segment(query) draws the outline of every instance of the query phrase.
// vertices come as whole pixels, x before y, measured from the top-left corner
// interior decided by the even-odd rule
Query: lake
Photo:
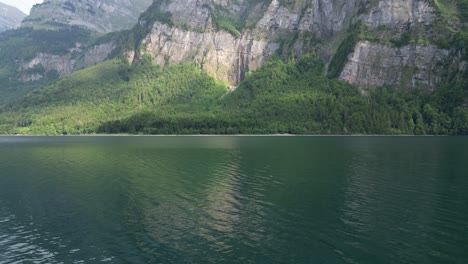
[[[0,137],[0,263],[300,263],[393,263],[468,263],[468,137],[227,137]]]

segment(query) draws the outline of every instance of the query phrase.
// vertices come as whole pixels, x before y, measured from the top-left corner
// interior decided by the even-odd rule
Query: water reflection
[[[382,263],[454,263],[466,256],[463,247],[468,240],[467,192],[466,143],[451,139],[347,138],[244,138],[240,137],[96,138],[27,138],[0,138],[0,249],[0,263],[13,263],[21,258],[40,263],[85,263],[103,261],[114,263]]]

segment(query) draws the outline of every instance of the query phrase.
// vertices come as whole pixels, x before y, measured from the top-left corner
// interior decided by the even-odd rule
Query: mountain
[[[120,38],[127,33],[119,32],[104,34],[97,33],[77,26],[62,25],[59,29],[37,29],[25,27],[7,31],[0,34],[0,103],[15,99],[33,90],[44,86],[63,76],[68,75],[77,70],[91,66],[104,60],[112,53]]]
[[[16,8],[5,4],[0,2],[0,32],[17,27],[26,16],[23,12]]]
[[[107,33],[131,28],[136,22],[140,14],[151,5],[152,0],[79,0],[45,0],[42,4],[38,4],[33,7],[30,14],[23,22],[23,26],[27,26],[37,28],[53,28],[63,24],[80,26],[101,33]]]
[[[194,63],[211,75],[235,87],[241,83],[247,73],[260,67],[273,56],[279,55],[283,57],[298,58],[311,51],[316,52],[321,59],[327,62],[328,75],[363,87],[390,86],[413,90],[434,90],[450,72],[460,75],[466,68],[466,59],[453,48],[461,43],[454,43],[457,34],[462,36],[466,31],[466,8],[463,0],[399,0],[383,1],[357,0],[349,1],[341,0],[331,1],[321,0],[293,1],[265,0],[250,1],[194,0],[190,1],[174,0],[156,1],[141,15],[124,46],[111,43],[93,48],[92,63],[76,63],[82,59],[72,59],[70,54],[87,45],[85,40],[69,47],[70,52],[66,57],[39,53],[35,57],[21,60],[17,68],[28,70],[14,78],[20,81],[41,80],[48,71],[55,70],[61,75],[71,74],[74,70],[93,65],[103,60],[116,48],[125,53],[130,62],[145,55],[151,56],[154,63],[162,66],[187,61]],[[78,26],[98,33],[122,28],[111,21],[129,21],[124,29],[137,22],[137,15],[150,5],[150,1],[109,0],[105,1],[73,1],[53,0],[35,6],[23,23],[23,27],[39,30],[61,29],[65,26]],[[42,76],[29,74],[29,70],[39,64],[46,66]]]
[[[73,0],[67,1],[58,1],[54,0],[35,5],[32,9],[30,15],[25,18],[20,28],[0,34],[0,102],[5,102],[18,97],[53,81],[62,76],[68,75],[78,69],[86,68],[104,60],[112,53],[120,39],[127,34],[119,29],[128,29],[136,23],[139,15],[151,4],[151,0],[128,1],[116,0],[94,1]]]
[[[43,52],[35,46],[32,53],[11,55],[7,64],[22,65],[19,72],[7,67],[0,71],[5,80],[17,79],[19,85],[10,87],[9,92],[24,89],[22,93],[10,93],[10,98],[0,105],[0,133],[15,134],[149,133],[153,134],[194,133],[234,134],[241,133],[348,134],[468,134],[468,31],[467,22],[468,6],[465,0],[288,0],[242,0],[236,1],[214,0],[157,0],[143,13],[130,31],[102,35],[92,27],[68,18],[58,24],[49,20],[38,20],[32,28],[26,22],[22,31],[0,35],[0,43],[24,43],[24,51],[39,38]],[[74,9],[79,21],[91,21],[78,9]],[[36,87],[25,89],[24,83],[28,81],[35,77]],[[75,7],[83,1],[68,1]],[[84,63],[86,54],[93,63]],[[29,42],[16,42],[26,36]]]
[[[445,9],[456,10],[455,4],[466,1],[392,0],[371,1],[367,0],[350,0],[252,1],[246,0],[233,2],[220,0],[215,1],[201,0],[194,1],[173,0],[171,1],[155,1],[148,11],[142,15],[138,24],[136,50],[128,54],[130,59],[146,54],[152,56],[155,63],[164,65],[186,61],[193,61],[212,75],[236,87],[243,79],[246,73],[259,67],[275,54],[280,54],[291,57],[299,57],[311,50],[316,51],[323,60],[330,61],[329,73],[333,76],[364,87],[388,85],[411,89],[423,89],[434,90],[444,74],[444,68],[439,65],[452,65],[454,61],[461,63],[464,59],[450,54],[450,46],[447,42],[456,30],[444,18],[441,10]],[[463,26],[465,17],[458,13],[449,15],[456,18],[450,22]]]

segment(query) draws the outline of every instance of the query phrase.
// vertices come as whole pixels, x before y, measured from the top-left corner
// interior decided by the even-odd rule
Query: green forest
[[[164,67],[160,67],[151,63],[151,58],[145,57],[132,65],[122,59],[110,60],[67,76],[50,85],[0,107],[0,134],[75,135],[105,133],[152,134],[339,134],[446,135],[468,135],[468,89],[466,83],[467,78],[449,78],[436,92],[404,91],[388,87],[366,90],[365,94],[357,87],[335,79],[327,77],[325,64],[314,54],[309,54],[298,60],[287,61],[275,58],[259,69],[250,73],[235,91],[230,91],[227,85],[211,77],[193,65],[185,63]]]
[[[157,1],[141,15],[138,23],[130,30],[101,34],[82,27],[50,22],[47,27],[32,28],[22,27],[0,33],[0,134],[19,135],[69,135],[122,133],[127,134],[314,134],[337,135],[363,134],[406,135],[468,135],[468,70],[464,62],[468,61],[467,0],[435,0],[427,2],[433,7],[438,18],[429,25],[417,24],[401,28],[384,26],[373,28],[363,22],[356,22],[345,31],[331,38],[280,31],[274,37],[280,47],[264,66],[246,74],[245,78],[235,90],[201,70],[199,66],[188,62],[162,67],[153,64],[154,59],[145,53],[144,40],[152,30],[154,22],[158,21],[169,26],[200,33],[205,30],[191,26],[162,8],[162,2]],[[448,52],[448,58],[437,65],[437,87],[432,91],[394,87],[358,87],[338,79],[357,43],[364,40],[396,48],[414,45],[433,45]],[[257,24],[260,15],[234,14],[220,5],[207,5],[211,17],[214,31],[225,31],[237,38]],[[41,53],[53,55],[68,55],[73,62],[73,74],[66,76],[41,64],[28,68],[23,65]],[[83,53],[102,43],[115,43],[115,48],[106,60],[92,67],[76,71],[85,67]],[[252,8],[263,2],[262,8],[266,8],[271,1],[249,0],[247,5]],[[306,40],[302,51],[296,54],[293,45],[300,38]],[[125,59],[128,51],[134,51],[136,55],[132,64]],[[294,7],[294,1],[280,1],[281,5],[290,9]],[[363,6],[359,12],[370,12],[370,6]],[[333,50],[333,54],[323,54],[325,50]],[[23,78],[35,74],[37,78]]]

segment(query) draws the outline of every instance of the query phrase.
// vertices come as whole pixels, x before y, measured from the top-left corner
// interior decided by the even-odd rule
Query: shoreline
[[[453,137],[461,137],[464,135],[405,135],[407,134],[400,135],[396,134],[392,135],[382,134],[348,134],[350,135],[342,134],[277,134],[228,134],[224,135],[220,134],[190,134],[186,135],[182,134],[163,134],[155,135],[133,134],[84,134],[82,135],[0,135],[0,137]]]

